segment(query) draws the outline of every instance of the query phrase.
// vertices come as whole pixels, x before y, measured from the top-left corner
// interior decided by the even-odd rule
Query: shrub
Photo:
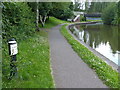
[[[3,5],[4,6],[2,12],[3,10],[2,15],[2,73],[3,77],[4,77],[8,76],[9,64],[8,66],[10,58],[8,55],[8,50],[7,43],[8,39],[12,38],[13,36],[17,41],[19,44],[21,40],[22,41],[28,38],[33,35],[33,34],[35,30],[34,15],[34,14],[28,6],[26,2],[4,2]]]
[[[2,14],[3,28],[2,26],[3,41],[5,41],[12,37],[16,38],[18,40],[22,40],[29,37],[29,36],[33,34],[35,27],[34,19],[35,21],[34,15],[30,8],[31,7],[28,7],[27,3],[23,2],[4,2],[3,4],[4,6]]]
[[[80,16],[80,21],[86,21],[86,18],[84,16]]]
[[[102,17],[104,24],[108,24],[108,25],[112,24],[113,21],[116,13],[115,14],[116,7],[115,3],[112,3],[106,8],[105,9],[103,12]]]

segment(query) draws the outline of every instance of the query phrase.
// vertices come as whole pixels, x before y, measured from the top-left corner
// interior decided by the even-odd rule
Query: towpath
[[[63,24],[59,25],[50,29],[49,36],[50,47],[51,53],[51,58],[52,70],[55,83],[56,88],[107,88],[107,86],[103,84],[103,83],[98,77],[93,70],[88,67],[87,64],[85,64],[77,54],[77,53],[74,52],[72,48],[68,43],[66,40],[61,34],[60,30],[59,30],[62,25]]]

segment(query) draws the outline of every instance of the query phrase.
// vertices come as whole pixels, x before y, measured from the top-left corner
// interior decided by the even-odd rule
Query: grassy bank
[[[48,28],[49,29],[59,24],[66,23],[67,23],[69,22],[58,19],[54,17],[50,17],[49,20],[47,20],[45,25],[44,28]],[[40,26],[42,29],[41,23]]]
[[[18,72],[18,76],[13,78],[12,80],[8,80],[9,75],[10,71],[10,65],[9,67],[10,62],[10,58],[8,54],[8,49],[7,45],[3,47],[6,48],[2,55],[3,59],[2,67],[3,83],[3,88],[54,88],[53,78],[52,77],[50,67],[50,54],[49,49],[48,36],[48,32],[46,30],[42,30],[45,28],[49,29],[59,24],[66,23],[66,21],[64,21],[57,19],[53,17],[50,17],[47,21],[45,25],[45,27],[40,29],[40,32],[33,33],[33,36],[32,36],[27,39],[25,39],[19,43],[18,41],[18,50],[19,52],[17,56],[17,63]]]
[[[53,88],[54,86],[52,77],[50,67],[50,59],[48,39],[48,33],[45,31],[42,31],[38,32],[32,37],[26,40],[19,43],[18,46],[19,52],[17,56],[17,62],[18,72],[18,76],[16,79],[15,77],[11,80],[9,80],[7,79],[9,75],[10,70],[9,69],[9,63],[10,59],[8,55],[8,57],[6,57],[3,55],[4,60],[3,63],[3,88]]]
[[[4,47],[6,51],[3,51],[2,57],[3,57],[2,73],[3,77],[3,88],[54,88],[54,84],[53,79],[51,74],[50,65],[50,54],[49,49],[48,36],[48,32],[46,30],[42,30],[45,28],[49,29],[59,24],[66,23],[66,21],[64,21],[57,19],[53,17],[50,17],[47,21],[45,25],[45,27],[40,29],[40,32],[33,33],[33,36],[32,36],[27,39],[25,39],[19,43],[18,41],[18,50],[19,52],[17,56],[17,63],[18,72],[18,76],[13,78],[12,80],[8,80],[10,69],[10,65],[9,67],[10,62],[10,58],[8,54],[8,49],[7,45]]]
[[[86,22],[103,22],[102,18],[101,20],[88,20],[90,19],[86,20]]]
[[[72,37],[66,29],[66,25],[65,25],[61,27],[61,32],[67,40],[71,45],[74,50],[74,52],[75,50],[80,57],[81,57],[84,62],[88,64],[88,66],[94,70],[97,74],[99,77],[103,82],[104,83],[108,86],[112,88],[117,88],[119,87],[118,80],[118,72],[117,72],[114,70],[102,60],[96,56],[89,50],[84,46],[81,44],[76,40]]]
[[[102,20],[87,20],[87,22],[92,22],[90,21],[97,22],[102,22]]]

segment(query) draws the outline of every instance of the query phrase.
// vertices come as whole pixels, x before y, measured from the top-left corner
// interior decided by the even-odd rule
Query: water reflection
[[[102,25],[104,24],[98,23],[96,24],[92,24],[82,25],[78,25],[74,26],[71,28],[71,32],[75,35],[76,35],[76,37],[83,41],[90,46],[105,56],[117,64],[118,64],[118,53],[120,53],[120,47],[118,47],[118,27],[116,26]]]

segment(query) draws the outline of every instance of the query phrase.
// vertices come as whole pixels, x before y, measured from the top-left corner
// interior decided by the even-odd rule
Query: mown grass
[[[96,56],[89,50],[84,46],[81,44],[70,35],[66,28],[66,25],[65,25],[61,27],[61,32],[67,40],[71,45],[74,50],[74,52],[75,50],[80,57],[81,57],[84,62],[88,64],[88,66],[94,70],[97,74],[99,77],[103,82],[104,83],[111,88],[116,88],[120,87],[120,85],[118,83],[118,72],[112,69],[111,66],[108,65],[102,60]]]
[[[29,37],[29,38],[22,41],[19,43],[18,41],[18,52],[19,52],[17,56],[17,61],[18,75],[17,77],[13,77],[12,80],[8,80],[8,79],[10,72],[10,56],[8,54],[8,47],[9,46],[5,45],[3,50],[6,50],[2,52],[2,71],[2,78],[3,82],[2,84],[3,88],[54,88],[54,84],[53,79],[51,74],[50,65],[50,54],[49,49],[48,36],[48,32],[42,29],[46,28],[49,29],[59,24],[66,23],[67,23],[67,21],[63,21],[53,17],[50,17],[47,21],[45,25],[45,27],[40,29],[40,32],[33,33],[33,36]]]
[[[102,20],[87,20],[87,22],[92,22],[90,21],[98,22],[102,22]]]
[[[34,33],[36,34],[32,37],[19,43],[18,44],[18,48],[19,52],[17,56],[17,61],[18,75],[17,77],[13,77],[12,80],[8,80],[10,70],[9,67],[10,60],[9,56],[4,54],[3,57],[3,88],[54,88],[54,85],[51,73],[50,66],[50,55],[48,39],[48,33],[45,31],[41,31],[36,33]]]
[[[70,23],[68,21],[64,21],[56,18],[54,17],[50,17],[49,20],[47,20],[45,25],[44,28],[48,28],[49,29],[57,25],[64,23]],[[41,23],[40,26],[42,29]]]

